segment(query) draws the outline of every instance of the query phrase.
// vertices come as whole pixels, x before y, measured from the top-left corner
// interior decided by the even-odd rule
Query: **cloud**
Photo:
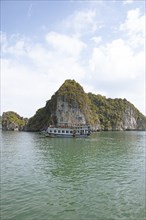
[[[143,58],[144,53],[140,53],[134,54],[132,49],[128,46],[124,40],[120,39],[117,39],[107,44],[106,45],[94,48],[93,51],[92,57],[90,61],[90,64],[92,71],[98,70],[99,71],[100,69],[101,76],[98,77],[103,79],[101,80],[115,81],[120,80],[124,78],[129,79],[135,78],[139,73],[139,61],[141,64],[143,68],[144,66],[143,59],[139,59],[139,57]]]
[[[32,14],[32,10],[33,4],[30,4],[27,12],[27,18],[30,18]]]
[[[72,15],[67,18],[62,22],[62,26],[66,29],[68,29],[73,33],[78,36],[80,36],[95,33],[97,29],[101,28],[102,27],[102,23],[98,21],[97,22],[96,15],[97,17],[96,10],[94,9],[86,9],[78,11],[77,11],[72,14]]]
[[[48,100],[59,87],[67,78],[71,78],[79,81],[83,78],[85,73],[84,69],[79,61],[81,52],[87,46],[83,43],[75,38],[64,35],[54,32],[48,33],[42,44],[38,42],[34,43],[20,39],[15,39],[16,41],[12,43],[9,40],[11,37],[6,37],[7,40],[5,50],[3,53],[4,58],[1,60],[2,66],[1,71],[2,69],[2,111],[6,111],[11,110],[17,111],[21,115],[29,117],[33,115],[38,108],[45,105],[45,101]],[[46,43],[45,39],[48,41]]]
[[[2,94],[2,98],[1,102],[3,111],[13,110],[17,112],[23,116],[30,116],[35,113],[34,112],[36,107],[38,108],[38,104],[40,104],[40,108],[42,104],[41,98],[43,101],[42,97],[46,95],[45,94],[44,90],[48,91],[46,80],[44,76],[38,74],[30,69],[29,66],[23,65],[24,64],[18,62],[14,59],[7,58],[9,59],[2,59],[1,64],[2,62],[1,68],[2,72],[1,79],[2,81],[1,86]]]
[[[19,55],[24,55],[24,56],[28,54],[30,48],[31,42],[31,40],[27,38],[23,37],[18,34],[12,34],[11,36],[7,36],[6,33],[1,33],[1,37],[0,35],[1,41],[1,51],[2,55],[10,55],[14,56],[19,57]]]
[[[129,39],[129,44],[134,47],[137,47],[141,45],[144,45],[145,31],[145,15],[141,15],[140,13],[140,9],[138,8],[136,8],[136,9],[128,11],[126,21],[120,25],[120,31],[122,31],[126,33]]]
[[[90,39],[93,40],[93,42],[95,42],[97,44],[101,43],[102,39],[102,37],[100,36],[95,36]]]
[[[133,3],[133,0],[123,0],[123,3],[124,5]]]
[[[89,80],[92,85],[94,85],[94,89],[100,90],[104,88],[105,92],[108,96],[115,97],[125,97],[130,100],[136,104],[135,96],[138,101],[140,96],[142,100],[144,100],[145,70],[145,55],[144,50],[138,51],[140,52],[135,53],[132,47],[131,47],[122,39],[116,39],[104,45],[100,46],[94,48],[92,54],[90,61],[90,66],[91,74]],[[139,103],[139,108],[143,109],[144,113],[144,104],[142,108]]]
[[[5,43],[7,39],[6,34],[7,33],[1,32],[0,33],[0,43]]]
[[[84,87],[86,92],[90,92],[97,93],[111,97],[125,98],[132,102],[144,113],[144,98],[145,66],[145,55],[143,46],[144,42],[144,16],[140,12],[139,8],[128,11],[125,21],[121,22],[117,33],[121,35],[117,39],[110,38],[106,38],[107,34],[102,35],[102,31],[97,33],[100,24],[97,20],[97,10],[87,10],[76,11],[62,22],[60,27],[64,27],[63,32],[51,31],[47,33],[44,31],[44,36],[38,41],[15,34],[7,35],[1,32],[2,54],[2,79],[2,111],[14,110],[23,116],[31,117],[37,109],[45,105],[46,100],[50,99],[53,94],[66,79],[74,79]],[[90,34],[89,37],[84,35]],[[63,24],[67,26],[61,26]]]
[[[1,55],[2,58],[3,54],[4,53],[5,53],[7,46],[7,37],[6,33],[2,32],[0,32],[0,45]]]
[[[71,37],[63,34],[60,34],[56,32],[49,32],[46,37],[46,39],[49,45],[50,45],[55,49],[59,51],[57,52],[64,53],[71,56],[78,57],[82,51],[86,46],[86,44],[79,40],[79,39],[75,37]]]

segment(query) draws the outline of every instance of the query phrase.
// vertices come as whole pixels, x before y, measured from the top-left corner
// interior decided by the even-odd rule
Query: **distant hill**
[[[66,80],[60,88],[56,92],[51,98],[51,99],[47,101],[45,107],[39,109],[33,117],[29,119],[25,129],[28,131],[39,131],[47,128],[51,124],[56,125],[60,123],[83,124],[90,124],[93,130],[146,130],[146,117],[136,108],[130,102],[125,99],[111,99],[101,95],[97,95],[90,93],[85,93],[83,87],[78,83],[74,80]]]

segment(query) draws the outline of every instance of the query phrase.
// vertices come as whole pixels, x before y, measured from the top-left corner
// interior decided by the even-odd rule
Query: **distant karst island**
[[[146,118],[135,106],[125,99],[118,98],[112,99],[101,95],[97,95],[90,93],[85,93],[83,87],[78,83],[74,80],[65,80],[65,81],[54,95],[52,95],[51,99],[47,101],[45,106],[36,111],[35,115],[28,119],[22,117],[16,113],[12,111],[4,112],[2,116],[2,130],[8,130],[29,131],[33,132],[45,130],[50,125],[56,125],[60,123],[81,124],[90,124],[91,130],[98,131],[138,130],[146,130]]]

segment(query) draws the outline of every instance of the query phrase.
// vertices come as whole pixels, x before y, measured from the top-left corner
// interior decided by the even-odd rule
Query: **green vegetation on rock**
[[[79,83],[78,83],[74,80],[66,80],[60,88],[56,94],[57,96],[61,96],[64,100],[64,101],[68,102],[72,107],[72,103],[73,105],[75,101],[79,106],[79,108],[82,108],[85,103],[87,100],[85,93],[83,89],[80,85]]]
[[[29,120],[26,127],[27,131],[39,131],[47,128],[47,126],[49,123],[48,124],[49,118],[49,113],[48,115],[46,107],[39,109],[33,117],[29,119]]]
[[[2,129],[5,130],[23,130],[25,129],[25,125],[27,124],[28,119],[22,117],[16,113],[12,111],[7,111],[9,112],[4,112],[2,116]]]
[[[36,113],[28,122],[27,126],[27,130],[36,131],[47,128],[48,125],[51,124],[57,125],[58,120],[57,115],[57,106],[60,99],[63,103],[67,103],[71,111],[73,109],[79,109],[84,116],[87,124],[90,124],[93,129],[96,130],[144,130],[146,129],[146,117],[141,114],[132,104],[125,99],[111,99],[101,95],[97,95],[90,93],[86,94],[82,86],[74,80],[66,80],[55,94],[51,98],[46,104],[44,108],[39,109]],[[66,110],[64,107],[64,111]]]
[[[34,116],[29,119],[27,124],[25,128],[28,131],[38,131],[46,129],[50,125],[58,125],[59,122],[69,121],[74,124],[77,123],[83,123],[90,124],[93,130],[146,130],[146,117],[139,112],[132,104],[125,99],[116,98],[116,99],[107,98],[101,95],[97,95],[90,93],[86,94],[82,86],[74,80],[66,80],[54,95],[46,103],[45,107],[39,109]],[[9,121],[24,126],[24,122],[18,115],[9,113]]]
[[[143,116],[134,106],[134,105],[129,102],[125,99],[115,99],[107,98],[104,96],[99,95],[95,95],[91,93],[88,94],[89,98],[94,105],[94,109],[95,109],[99,119],[101,125],[101,129],[104,130],[126,130],[126,125],[124,129],[124,125],[125,124],[124,120],[130,120],[134,119],[137,125],[136,129],[135,127],[131,128],[131,130],[138,129],[139,120],[140,118],[142,122],[143,120],[143,127],[141,123],[141,130],[144,130],[146,127],[146,117]]]

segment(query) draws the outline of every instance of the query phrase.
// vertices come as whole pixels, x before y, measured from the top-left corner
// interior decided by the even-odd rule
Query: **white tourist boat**
[[[52,125],[48,127],[45,133],[45,136],[50,137],[88,137],[91,133],[90,126],[88,125],[74,125],[70,126],[67,124],[62,124],[55,127],[53,126]]]

